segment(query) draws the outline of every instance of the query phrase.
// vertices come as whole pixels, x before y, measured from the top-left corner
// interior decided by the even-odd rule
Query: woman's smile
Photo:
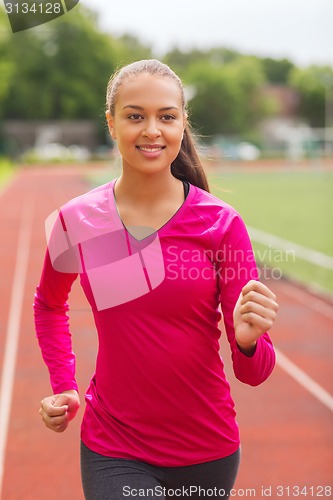
[[[140,145],[136,146],[136,147],[142,155],[143,154],[146,158],[155,158],[159,157],[162,152],[165,148],[165,147],[166,146],[153,144],[154,145],[148,145],[144,144],[146,145]]]

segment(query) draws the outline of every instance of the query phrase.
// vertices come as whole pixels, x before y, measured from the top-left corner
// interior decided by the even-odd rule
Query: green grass
[[[289,170],[257,172],[243,171],[212,173],[210,177],[211,192],[233,206],[240,212],[246,224],[312,249],[333,257],[333,226],[332,222],[333,208],[333,172],[319,170],[301,171]],[[293,260],[292,255],[285,256],[276,249],[270,253],[266,247],[267,258],[263,261],[268,265],[278,268],[285,274],[309,284],[314,284],[333,294],[333,271],[321,267],[297,258]],[[257,257],[265,254],[264,246],[253,242],[254,249]]]
[[[8,159],[1,157],[0,158],[0,189],[7,183],[13,174],[14,172],[13,164]]]

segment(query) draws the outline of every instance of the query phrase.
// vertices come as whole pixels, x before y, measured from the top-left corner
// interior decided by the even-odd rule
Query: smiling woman
[[[115,131],[117,114],[124,119],[128,118],[136,123],[141,122],[141,131],[146,142],[152,137],[154,142],[156,138],[160,136],[160,127],[156,124],[166,122],[163,130],[168,131],[167,126],[171,127],[169,134],[178,145],[178,150],[173,152],[174,158],[170,152],[171,170],[173,176],[182,180],[186,179],[193,184],[208,191],[208,183],[195,147],[190,125],[187,119],[186,103],[183,85],[178,76],[166,65],[154,60],[136,62],[125,67],[111,77],[108,85],[106,103],[107,110],[106,114],[112,138],[118,137]],[[139,147],[144,145],[141,137]],[[132,113],[138,110],[142,113]],[[140,91],[140,97],[136,92]],[[160,147],[160,141],[156,141]],[[149,89],[147,93],[147,84]]]
[[[243,221],[233,208],[209,193],[206,177],[198,157],[188,122],[183,87],[180,80],[169,67],[153,59],[127,65],[111,79],[108,86],[106,115],[111,136],[117,141],[122,158],[122,173],[119,177],[65,204],[56,216],[34,305],[36,330],[45,361],[48,366],[55,395],[42,399],[40,413],[44,422],[52,431],[63,432],[77,412],[79,401],[67,314],[67,298],[73,282],[80,273],[80,282],[94,315],[99,342],[96,370],[86,393],[86,407],[81,429],[81,470],[86,500],[122,499],[127,496],[126,486],[134,492],[141,488],[194,488],[192,498],[199,498],[201,489],[215,488],[224,493],[219,496],[227,499],[237,474],[240,452],[240,441],[234,406],[219,350],[221,306],[236,378],[248,384],[259,385],[271,374],[275,360],[273,346],[267,331],[273,325],[278,307],[273,293],[259,281],[250,240]],[[150,498],[163,498],[156,491]]]

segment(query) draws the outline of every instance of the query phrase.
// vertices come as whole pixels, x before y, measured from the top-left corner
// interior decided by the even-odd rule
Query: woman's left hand
[[[275,320],[279,306],[276,301],[276,296],[267,286],[260,282],[251,279],[243,288],[235,307],[233,316],[236,340],[240,350],[246,354],[250,355],[254,353],[256,345],[257,339],[271,328]]]

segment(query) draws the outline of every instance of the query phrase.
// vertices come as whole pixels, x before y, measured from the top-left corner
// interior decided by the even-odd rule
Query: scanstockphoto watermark
[[[229,492],[222,488],[212,487],[214,488],[203,488],[192,484],[191,486],[172,489],[161,486],[157,486],[153,488],[133,488],[129,486],[123,486],[123,497],[125,498],[129,497],[132,498],[136,497],[143,498],[154,498],[158,497],[165,498],[189,498],[193,497],[198,498],[227,498],[227,494],[231,497],[256,497],[256,489],[231,489]]]
[[[229,491],[215,487],[211,488],[204,488],[192,485],[192,486],[173,489],[160,486],[152,488],[134,488],[127,486],[123,486],[123,498],[133,498],[137,497],[142,498],[174,498],[189,498],[193,497],[198,498],[227,498],[227,493],[232,498],[268,498],[266,497],[275,498],[305,497],[314,498],[325,497],[327,498],[332,496],[332,487],[329,485],[292,485],[262,486],[258,488],[233,488]]]
[[[35,1],[31,0],[3,0],[5,8],[11,27],[13,33],[15,33],[36,27],[49,22],[65,14],[74,8],[79,2],[79,0],[39,0]]]
[[[280,264],[288,262],[295,262],[296,258],[294,250],[284,251],[268,247],[261,251],[254,252],[250,249],[246,250],[240,249],[236,249],[229,247],[215,251],[211,250],[187,249],[179,250],[178,246],[169,246],[167,249],[167,262],[166,267],[169,279],[187,279],[194,280],[201,279],[208,280],[218,278],[226,282],[237,279],[249,280],[258,278],[265,280],[273,279],[277,280],[281,279],[283,273]],[[255,264],[257,262],[260,264],[258,270]]]

